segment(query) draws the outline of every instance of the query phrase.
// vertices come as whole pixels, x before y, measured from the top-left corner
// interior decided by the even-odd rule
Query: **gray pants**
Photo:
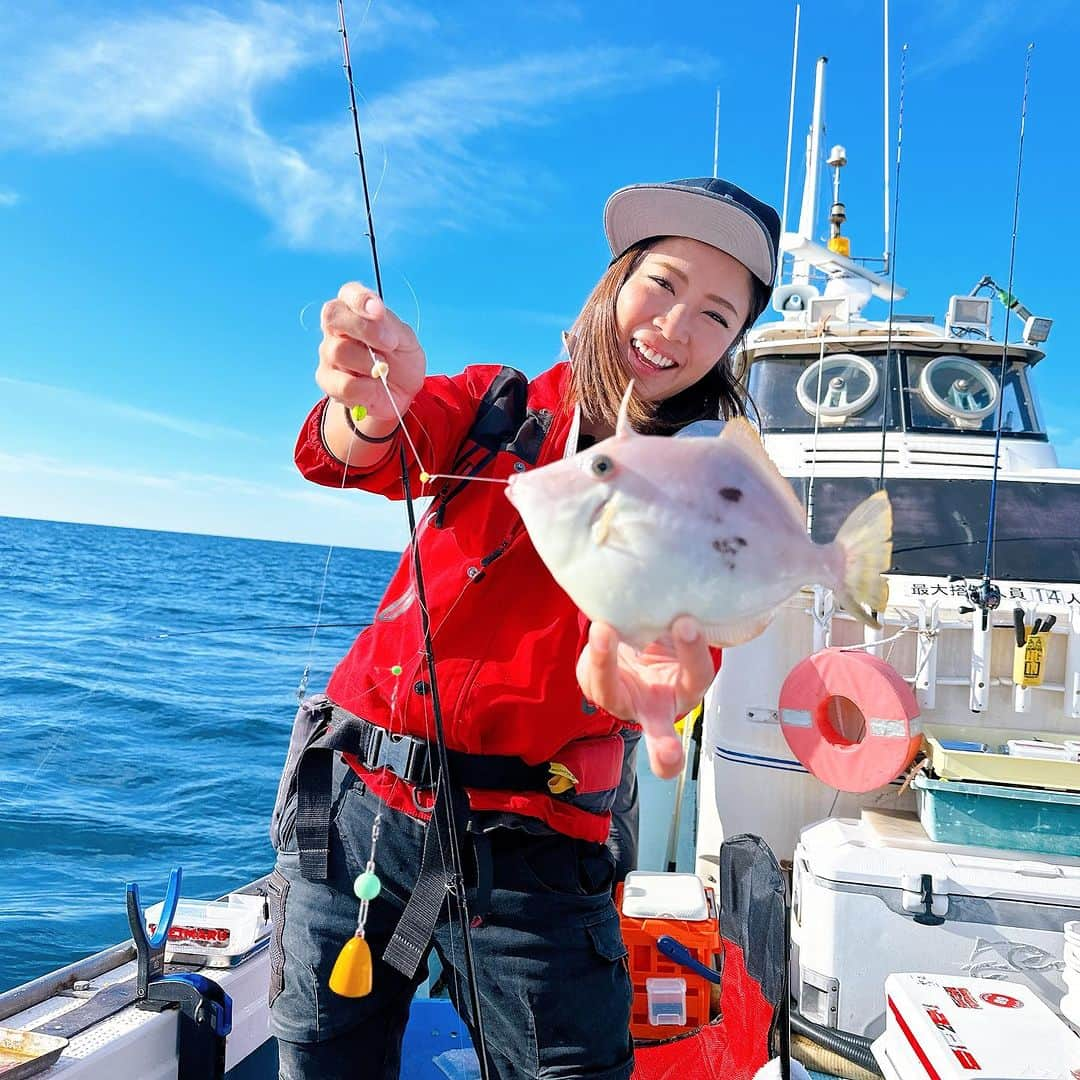
[[[342,787],[332,812],[328,881],[312,882],[301,876],[294,829],[295,807],[287,804],[279,832],[280,846],[269,889],[275,929],[271,945],[271,1029],[279,1040],[280,1080],[398,1080],[403,1035],[411,997],[425,974],[425,965],[410,981],[380,959],[414,884],[425,828],[419,821],[383,806],[348,769],[337,769]],[[629,1025],[631,989],[617,914],[611,900],[612,857],[602,844],[501,827],[489,833],[492,887],[489,908],[472,933],[491,1075],[496,1080],[534,1080],[541,1076],[566,1080],[629,1080],[633,1065]],[[374,961],[373,991],[364,998],[347,1000],[328,991],[328,976],[338,951],[355,930],[358,906],[352,884],[369,859],[373,818],[379,812],[382,824],[375,858],[383,888],[369,909],[366,930]],[[462,966],[463,948],[456,925],[443,908],[432,944],[447,972],[449,993],[471,1033],[476,1031]]]

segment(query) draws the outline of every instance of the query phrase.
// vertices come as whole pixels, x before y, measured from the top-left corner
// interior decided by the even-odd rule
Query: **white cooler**
[[[792,922],[791,988],[800,1012],[811,1021],[850,1032],[877,1037],[885,1028],[884,985],[887,975],[905,971],[1006,980],[1026,984],[1055,1009],[1064,993],[1064,923],[1080,918],[1080,859],[932,843],[914,818],[865,811],[862,821],[831,819],[804,829],[794,854]]]
[[[1027,986],[996,980],[934,977],[922,974],[890,975],[885,987],[889,1015],[885,1033],[874,1042],[872,1050],[886,1080],[963,1080],[976,1075],[982,1080],[1076,1080],[1080,1075],[1080,1039]]]

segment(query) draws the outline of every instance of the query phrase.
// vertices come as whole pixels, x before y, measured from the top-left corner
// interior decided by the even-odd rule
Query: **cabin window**
[[[829,352],[823,357],[812,355],[790,356],[767,356],[752,362],[749,378],[749,389],[763,432],[812,432],[815,427],[815,405],[820,404],[819,431],[881,429],[885,357],[881,354]],[[895,430],[899,428],[899,411],[895,396],[895,385],[890,385],[888,428]],[[888,382],[895,384],[895,377]]]
[[[888,401],[887,430],[992,434],[995,430],[1000,403],[1003,433],[1011,437],[1047,438],[1030,381],[1030,364],[1021,360],[1009,360],[1003,390],[999,385],[1000,358],[948,353],[919,354],[894,352],[889,377],[886,381],[884,353],[833,351],[822,358],[815,354],[765,356],[753,361],[749,375],[749,391],[763,433],[812,433],[815,429],[815,403],[820,403],[819,432],[881,429],[883,401]],[[903,386],[903,412],[897,386]]]
[[[1022,435],[1045,436],[1029,381],[1028,365],[1023,361],[1008,361],[1003,389],[999,383],[1000,359],[951,354],[932,356],[909,354],[904,359],[906,422],[909,429],[919,431],[994,433],[1000,408],[1003,433],[1013,436]]]

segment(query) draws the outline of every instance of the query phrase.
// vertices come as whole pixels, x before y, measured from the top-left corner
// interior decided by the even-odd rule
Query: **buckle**
[[[369,769],[385,768],[401,779],[413,785],[418,785],[423,781],[428,762],[429,747],[425,742],[406,735],[394,735],[378,727],[376,738],[363,763]]]

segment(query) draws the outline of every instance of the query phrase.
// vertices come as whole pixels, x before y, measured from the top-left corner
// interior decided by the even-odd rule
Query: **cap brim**
[[[604,216],[605,230],[612,253],[617,256],[638,241],[657,236],[684,236],[709,244],[734,257],[765,285],[771,287],[775,276],[773,255],[766,228],[756,215],[727,196],[711,193],[698,188],[681,188],[670,185],[637,185],[616,191],[607,202]]]

